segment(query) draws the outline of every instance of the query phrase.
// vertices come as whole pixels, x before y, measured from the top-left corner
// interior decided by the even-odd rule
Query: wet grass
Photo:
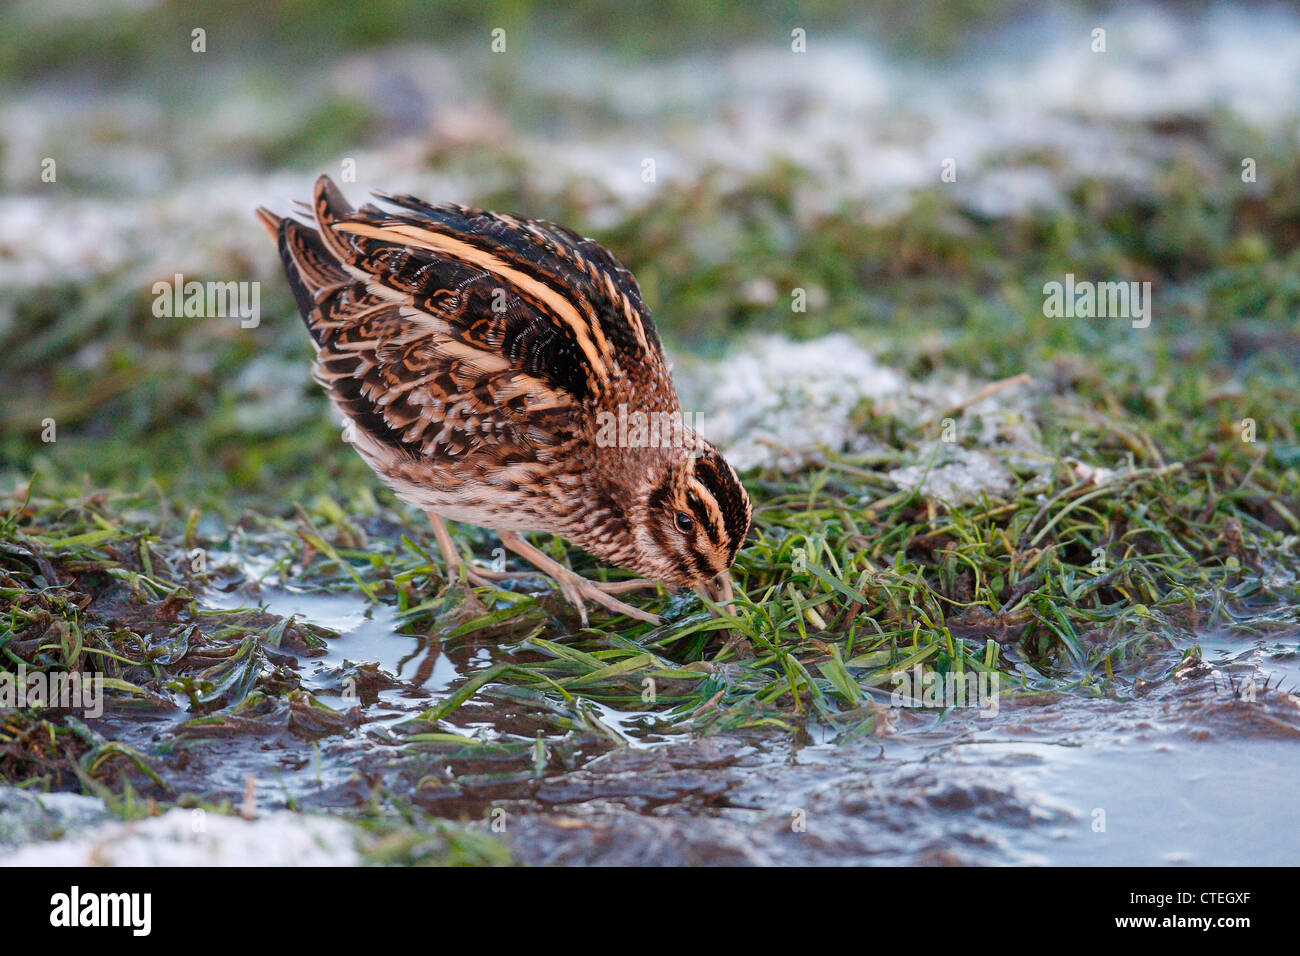
[[[514,591],[466,588],[444,577],[419,516],[394,508],[362,483],[349,495],[324,491],[299,504],[281,500],[231,520],[227,501],[206,512],[157,486],[144,492],[44,491],[40,478],[11,497],[0,528],[0,584],[8,604],[0,632],[0,654],[30,669],[104,674],[112,714],[168,713],[188,703],[167,759],[215,736],[280,729],[303,740],[350,732],[356,723],[303,688],[295,661],[321,654],[333,634],[320,626],[254,611],[212,611],[199,600],[205,592],[245,584],[255,562],[263,585],[280,584],[393,608],[404,632],[424,635],[459,663],[464,676],[445,699],[396,728],[409,748],[463,756],[489,745],[530,773],[546,769],[549,744],[577,737],[624,741],[594,704],[643,714],[643,731],[720,733],[772,727],[799,735],[813,722],[852,735],[879,730],[892,674],[920,663],[932,670],[997,672],[1005,693],[1051,691],[1116,696],[1170,676],[1204,628],[1226,625],[1273,602],[1277,625],[1294,624],[1297,587],[1288,567],[1300,526],[1293,444],[1243,441],[1238,419],[1253,411],[1264,429],[1295,431],[1284,380],[1262,395],[1222,389],[1210,374],[1186,376],[1152,397],[1152,381],[1104,358],[1086,379],[1034,387],[1032,418],[1049,461],[1012,468],[1018,487],[958,508],[894,486],[887,473],[901,455],[825,453],[799,474],[760,470],[744,476],[757,504],[753,537],[738,559],[739,615],[716,618],[693,595],[646,600],[667,618],[660,628],[599,615],[585,630],[542,582]],[[149,754],[93,730],[75,716],[19,712],[6,718],[0,777],[25,786],[115,792],[128,785],[165,799],[170,788]],[[898,449],[921,449],[936,438],[935,422],[880,412],[862,407],[857,428]],[[462,706],[505,701],[536,716],[530,734],[508,728],[489,739],[455,720]],[[954,414],[962,432],[980,433],[978,405]],[[463,543],[484,558],[491,536],[468,529]],[[573,567],[598,578],[611,574],[575,553]],[[346,449],[327,445],[323,457],[343,457]]]

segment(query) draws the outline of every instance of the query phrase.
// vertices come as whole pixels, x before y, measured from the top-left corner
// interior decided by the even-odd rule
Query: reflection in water
[[[1297,640],[1249,639],[1216,633],[1200,640],[1204,662],[1127,700],[1040,697],[1008,700],[994,719],[980,719],[972,711],[902,712],[889,736],[798,746],[781,736],[659,737],[650,732],[656,716],[587,702],[593,724],[608,730],[607,740],[587,743],[539,773],[515,763],[487,773],[470,761],[455,766],[426,800],[433,811],[476,819],[492,806],[509,808],[513,851],[526,862],[694,863],[1039,863],[1088,865],[1290,863],[1298,840],[1276,823],[1289,817],[1300,766],[1300,705],[1288,694],[1297,678]],[[465,676],[492,663],[486,649],[400,632],[396,613],[385,607],[365,609],[354,596],[301,594],[267,589],[261,596],[273,614],[291,614],[341,631],[324,656],[305,663],[304,682],[332,707],[350,704],[338,691],[340,672],[370,665],[388,678],[376,695],[361,694],[361,723],[346,743],[322,741],[336,786],[353,771],[384,773],[395,739],[382,732],[445,699]],[[501,739],[501,724],[484,716],[512,706],[490,698],[461,730],[484,739]],[[308,805],[327,787],[304,775],[283,785]],[[1254,702],[1237,696],[1252,674],[1258,689]],[[427,756],[415,762],[421,774],[441,760]]]

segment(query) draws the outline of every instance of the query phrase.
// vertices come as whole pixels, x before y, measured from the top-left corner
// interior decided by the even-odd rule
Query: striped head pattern
[[[650,471],[640,499],[634,506],[632,525],[637,547],[637,571],[676,587],[699,587],[725,575],[747,535],[752,513],[750,501],[735,472],[713,445],[700,440],[695,451],[667,458],[661,467]]]

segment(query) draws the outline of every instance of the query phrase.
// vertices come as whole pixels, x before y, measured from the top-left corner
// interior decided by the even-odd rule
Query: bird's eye
[[[678,531],[684,534],[692,531],[694,527],[694,521],[690,515],[679,511],[675,517],[675,524]]]

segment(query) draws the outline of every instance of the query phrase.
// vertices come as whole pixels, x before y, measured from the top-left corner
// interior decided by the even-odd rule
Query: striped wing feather
[[[351,422],[387,447],[416,458],[462,461],[480,451],[491,454],[495,467],[558,459],[575,440],[574,420],[581,408],[601,405],[613,382],[626,382],[626,370],[667,380],[661,344],[631,274],[600,246],[560,227],[451,205],[428,205],[408,196],[384,197],[402,213],[388,213],[370,204],[354,211],[327,177],[320,177],[313,198],[314,229],[287,218],[276,223],[281,254],[297,304],[318,347],[316,375]]]

